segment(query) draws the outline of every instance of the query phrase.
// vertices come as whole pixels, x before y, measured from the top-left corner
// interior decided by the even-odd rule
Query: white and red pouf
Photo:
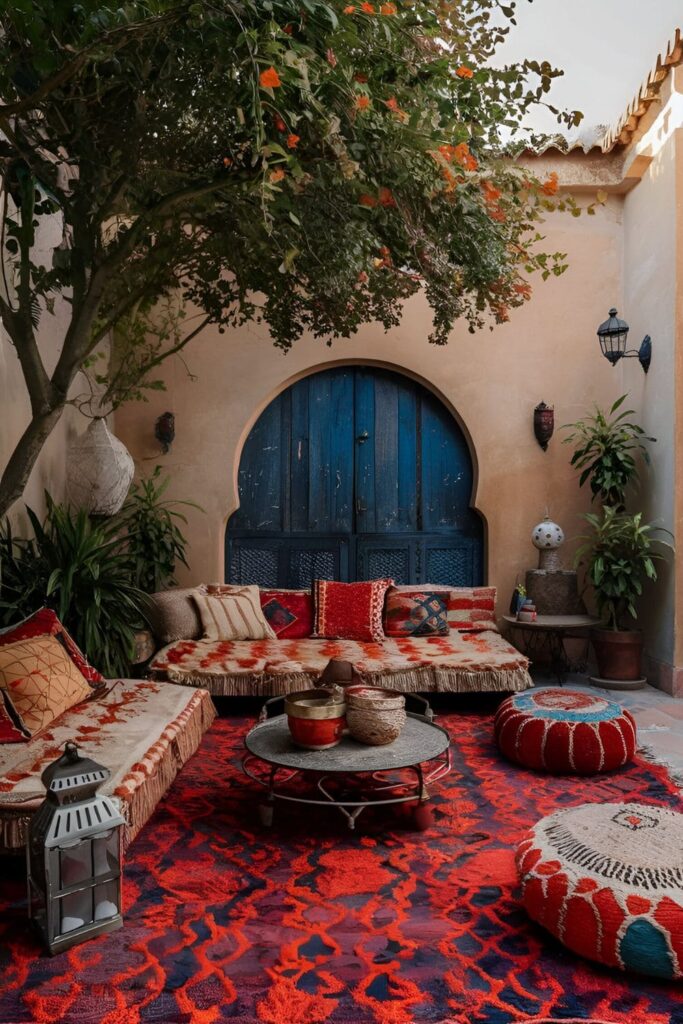
[[[683,978],[683,814],[654,805],[628,804],[586,804],[558,811],[540,820],[519,845],[516,858],[522,889],[522,899],[527,913],[573,952],[605,965],[668,979]]]
[[[593,694],[565,689],[548,688],[529,690],[509,697],[500,705],[495,718],[494,731],[498,747],[507,758],[528,768],[559,774],[590,774],[617,769],[632,760],[636,747],[636,726],[632,715],[617,703]]]

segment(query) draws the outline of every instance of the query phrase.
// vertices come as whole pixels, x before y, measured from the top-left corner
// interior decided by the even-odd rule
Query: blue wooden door
[[[266,407],[245,442],[239,469],[240,507],[227,523],[226,578],[232,582],[287,587],[308,587],[314,578],[349,580],[391,576],[398,582],[473,585],[482,583],[482,522],[470,506],[473,479],[470,454],[464,436],[452,416],[431,392],[398,373],[366,367],[343,367],[319,372],[296,383]]]

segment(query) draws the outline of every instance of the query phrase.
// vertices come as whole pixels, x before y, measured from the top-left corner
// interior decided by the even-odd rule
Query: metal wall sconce
[[[616,308],[610,308],[609,313],[609,318],[600,325],[597,331],[602,353],[613,366],[622,358],[638,358],[643,370],[647,374],[651,361],[652,345],[650,335],[645,336],[638,350],[626,350],[626,345],[629,327],[625,320],[618,319]]]
[[[554,431],[554,407],[549,406],[542,402],[534,408],[533,424],[535,437],[538,443],[545,452]]]
[[[175,437],[175,415],[171,412],[166,412],[159,416],[155,423],[155,436],[161,445],[163,453],[167,454]]]

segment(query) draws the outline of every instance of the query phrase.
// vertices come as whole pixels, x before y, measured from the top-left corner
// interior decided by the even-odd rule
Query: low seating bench
[[[216,696],[275,696],[314,685],[331,659],[350,661],[368,683],[378,683],[404,691],[449,692],[522,691],[532,686],[527,658],[513,647],[494,629],[478,631],[450,631],[448,636],[386,638],[381,642],[364,642],[315,638],[289,640],[281,639],[226,641],[204,640],[179,640],[164,647],[154,656],[149,667],[152,676],[191,686],[203,687]]]
[[[193,691],[168,683],[143,680],[120,680],[106,683],[107,692],[75,706],[58,717],[51,726],[27,742],[0,745],[0,852],[17,851],[23,847],[30,816],[46,796],[40,778],[45,767],[62,753],[67,740],[74,741],[83,755],[91,757],[110,769],[112,777],[102,786],[102,792],[119,798],[123,815],[127,823],[123,830],[123,844],[125,849],[147,821],[185,763],[197,749],[204,734],[216,716],[210,695],[204,690]]]

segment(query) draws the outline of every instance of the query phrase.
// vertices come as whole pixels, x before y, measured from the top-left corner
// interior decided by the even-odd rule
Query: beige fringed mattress
[[[45,791],[39,778],[45,767],[62,753],[67,740],[74,741],[82,755],[93,758],[110,769],[112,777],[101,787],[101,792],[118,797],[126,824],[123,835],[124,848],[132,841],[148,819],[184,764],[196,750],[216,714],[209,694],[204,690],[191,691],[165,682],[121,680],[114,683],[105,695],[80,704],[59,716],[49,729],[32,738],[29,742],[0,745],[0,852],[22,848],[31,814],[44,798]]]
[[[310,686],[317,680],[331,658],[351,662],[368,683],[379,683],[405,691],[479,692],[484,691],[523,691],[532,685],[528,670],[529,661],[494,629],[477,632],[451,630],[448,636],[416,638],[387,638],[381,643],[318,639],[219,641],[176,641],[158,652],[149,667],[156,677],[191,686],[205,687],[212,695],[233,696],[271,696]]]

